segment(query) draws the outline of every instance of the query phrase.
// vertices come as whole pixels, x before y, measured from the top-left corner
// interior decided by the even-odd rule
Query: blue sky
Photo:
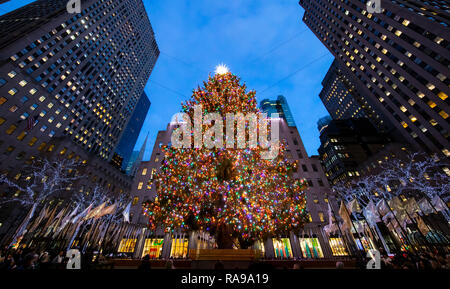
[[[225,63],[231,71],[241,77],[249,89],[255,89],[258,101],[267,98],[275,99],[280,93],[286,97],[308,153],[316,155],[320,142],[316,123],[318,119],[328,114],[318,96],[322,87],[321,82],[333,60],[332,56],[301,20],[304,12],[296,0],[236,0],[222,1],[200,0],[144,0],[145,7],[150,18],[161,53],[145,90],[152,104],[135,147],[139,150],[148,132],[149,139],[144,160],[149,159],[157,132],[165,129],[172,115],[180,110],[182,102],[190,97],[192,90],[203,82],[219,63]],[[0,14],[34,1],[15,0],[0,6]]]

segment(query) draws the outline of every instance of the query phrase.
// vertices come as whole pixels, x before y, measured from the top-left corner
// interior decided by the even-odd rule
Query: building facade
[[[284,118],[288,125],[289,126],[295,127],[296,125],[290,109],[286,99],[283,95],[279,95],[276,100],[273,100],[265,99],[260,102],[260,107],[261,111],[267,113],[269,117],[273,113],[278,113],[281,118]]]
[[[132,171],[133,165],[134,167],[135,162],[138,158],[139,154],[139,151],[133,151],[130,157],[129,161],[126,165],[125,172],[130,175]]]
[[[21,183],[23,169],[37,159],[44,158],[55,160],[59,158],[76,158],[83,161],[86,167],[83,172],[87,177],[73,186],[84,192],[90,192],[96,185],[113,194],[129,193],[131,186],[131,178],[122,173],[110,164],[113,153],[122,136],[139,101],[159,53],[152,28],[141,0],[82,1],[82,11],[78,14],[69,14],[66,10],[67,1],[62,0],[44,1],[39,0],[0,17],[0,172]],[[8,192],[12,190],[2,184],[2,192]],[[2,217],[0,223],[5,224]]]
[[[4,32],[11,28],[11,22],[15,19],[23,19],[24,15],[37,18],[49,9],[55,12],[45,21],[35,20],[19,38],[13,37],[13,33],[4,35],[1,39],[0,59],[1,125],[6,133],[4,138],[12,147],[17,141],[16,137],[26,130],[29,116],[36,125],[21,141],[26,141],[36,134],[40,142],[52,137],[65,135],[71,138],[74,143],[106,160],[110,160],[139,100],[159,54],[153,31],[141,0],[101,1],[83,1],[81,14],[70,14],[64,9],[67,1],[37,1],[0,17],[0,30]],[[15,157],[16,152],[12,152],[10,156]]]
[[[270,238],[263,242],[257,242],[254,246],[265,258],[281,258],[285,259],[296,258],[319,258],[349,255],[341,238],[334,236],[330,239],[323,231],[323,226],[328,225],[328,203],[332,204],[333,209],[337,212],[337,205],[322,167],[318,156],[308,156],[297,127],[288,125],[290,112],[286,102],[283,109],[281,105],[274,111],[262,109],[266,113],[276,112],[283,116],[279,118],[280,132],[280,140],[284,140],[288,147],[286,152],[289,159],[298,163],[298,169],[293,178],[306,179],[309,187],[306,191],[307,209],[310,215],[310,223],[306,224],[303,230],[299,235],[291,234],[282,238]],[[147,224],[147,219],[142,213],[142,203],[155,197],[157,193],[153,181],[153,177],[160,169],[164,157],[163,146],[170,146],[172,132],[179,126],[175,123],[169,123],[166,130],[158,132],[150,160],[141,163],[134,180],[132,191],[133,200],[131,210],[132,222],[143,224]],[[154,238],[161,247],[157,247],[158,256],[167,257],[186,257],[189,249],[214,247],[214,240],[207,234],[201,233],[195,236],[187,233],[180,232],[170,235],[166,235],[157,232]],[[141,240],[136,247],[135,257],[141,257],[150,250],[141,245],[148,241]],[[260,107],[272,109],[271,103],[277,104],[277,101],[263,100]],[[186,250],[181,253],[177,250],[180,246]]]
[[[366,101],[395,128],[394,136],[409,143],[415,149],[449,156],[449,106],[448,101],[450,78],[449,59],[450,34],[448,16],[449,10],[447,1],[436,1],[430,2],[413,0],[405,1],[382,1],[382,13],[371,14],[367,10],[367,1],[354,0],[344,1],[320,0],[302,0],[298,3],[305,9],[303,20],[335,57],[347,76],[352,76],[352,81]]]
[[[363,174],[359,171],[359,165],[373,155],[382,150],[391,140],[384,134],[378,133],[376,129],[367,118],[351,118],[340,120],[330,120],[325,127],[319,123],[320,137],[321,144],[319,148],[320,159],[326,173],[328,179],[332,185],[342,181],[347,181],[360,176]]]
[[[132,115],[117,147],[114,155],[120,156],[121,160],[120,166],[119,166],[121,170],[126,171],[128,165],[131,160],[132,153],[146,117],[151,104],[145,92],[144,91],[137,104],[135,109]]]
[[[339,62],[334,60],[322,82],[323,88],[319,95],[322,102],[332,118],[337,120],[351,118],[367,118],[380,130],[386,130],[385,122],[364,99],[357,89],[355,85],[351,82],[349,77],[345,75],[343,70],[339,67]]]
[[[159,53],[151,26],[141,1],[83,1],[82,5],[83,9],[81,14],[68,14],[65,8],[66,1],[37,1],[0,17],[1,32],[14,28],[15,19],[19,21],[25,16],[39,18],[26,24],[28,30],[19,37],[14,37],[13,33],[2,35],[0,53],[0,135],[0,168],[4,174],[16,175],[27,162],[33,161],[40,152],[47,149],[54,139],[69,138],[72,142],[68,149],[76,150],[76,146],[90,154],[90,160],[95,157],[109,161],[115,148],[120,140],[127,125],[133,127],[135,120],[129,121],[136,106],[139,102],[144,88]],[[43,21],[38,17],[45,14],[48,9],[53,9],[54,14]],[[143,57],[138,62],[137,55]],[[125,17],[114,17],[121,14]]]

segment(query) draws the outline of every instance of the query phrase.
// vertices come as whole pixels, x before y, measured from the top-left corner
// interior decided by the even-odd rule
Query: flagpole
[[[380,237],[381,241],[383,245],[386,250],[386,253],[389,254],[390,254],[390,250],[383,235],[382,234],[376,222],[375,221],[375,225],[374,223],[375,230]]]
[[[28,226],[29,222],[33,216],[38,204],[36,202],[29,210],[26,215],[22,222],[21,222],[19,226],[15,232],[12,238],[12,241],[10,242],[8,247],[11,247],[18,239],[21,236]]]
[[[425,197],[425,198],[428,202],[435,212],[437,215],[438,213],[438,212],[434,205],[432,203],[429,199],[428,195],[427,195],[423,193],[423,194]],[[443,200],[439,197],[441,196],[436,195],[441,201]]]
[[[79,220],[77,223],[74,233],[70,239],[68,244],[67,249],[66,251],[70,250],[71,247],[76,237],[81,226],[83,222],[83,220]]]
[[[332,207],[332,205],[330,205],[330,207],[336,222],[340,233],[345,245],[347,249],[349,254],[350,254],[352,250],[350,250],[350,248],[348,244],[348,240],[346,243],[345,238],[343,234],[339,225],[339,220],[338,220],[334,211]]]
[[[380,221],[384,223],[383,224],[385,223],[383,219],[384,215],[383,218],[379,208],[377,206],[377,211],[380,217]],[[396,243],[394,243],[395,246],[397,250],[401,251],[401,248],[403,244],[400,244],[400,248],[399,249]],[[387,226],[389,225],[389,221],[387,225],[386,223],[386,227],[388,228]],[[395,241],[395,239],[392,240]],[[377,227],[378,229],[378,226]]]
[[[350,216],[350,220],[353,228],[354,229],[356,234],[357,234],[357,238],[360,242],[362,247],[362,251],[364,251],[365,252],[363,244],[360,238],[359,233],[356,228],[351,218],[352,214],[350,214],[344,201],[342,200],[341,199],[342,205],[343,205],[345,209],[347,214]],[[359,251],[363,259],[364,259],[365,256],[362,254],[361,250],[357,250]],[[350,231],[350,235],[354,238],[353,233],[352,235],[351,230],[348,231]],[[358,249],[358,246],[356,246],[357,248]],[[356,240],[355,241],[356,243]]]
[[[101,238],[99,246],[99,251],[103,248],[101,247],[103,244],[104,237],[105,237],[109,229],[112,222],[111,223],[112,219],[113,218],[109,219],[109,221],[106,229],[105,232]]]
[[[435,247],[433,248],[439,251],[439,248],[432,244],[427,240],[425,235],[423,234],[419,228],[417,223],[409,214],[405,208],[405,212],[408,217],[415,226],[417,229],[417,230],[421,236],[424,240],[428,247]],[[424,222],[427,227],[430,231],[431,233],[430,227]]]
[[[78,246],[80,249],[85,242],[86,242],[85,238],[89,237],[85,234],[88,234],[93,225],[92,223],[90,224],[88,224],[92,221],[88,220],[84,220],[88,222],[84,223],[84,221],[81,222],[85,224],[80,232],[80,241]],[[88,229],[88,226],[91,225],[91,228]],[[87,231],[86,233],[84,232]],[[83,236],[84,235],[86,236]]]
[[[408,237],[407,232],[405,232],[401,224],[397,218],[395,214],[389,204],[384,197],[383,195],[382,198],[386,204],[396,221],[400,228],[404,236],[406,242],[410,245],[413,250],[416,256],[417,254],[417,252],[413,245],[410,242]]]
[[[435,207],[429,199],[429,198],[426,194],[422,194],[426,197],[425,198],[435,212],[437,216],[438,214],[439,216],[439,213]],[[440,222],[438,222],[438,226],[440,230],[441,230],[444,235],[445,231],[444,229],[443,231],[441,225],[440,227]],[[443,212],[442,214],[446,220],[447,222],[447,227],[448,225],[448,221],[446,216]],[[442,200],[438,195],[437,197],[442,201]]]
[[[376,230],[376,234],[380,240],[381,243],[384,248],[385,249],[387,254],[391,253],[390,252],[390,250],[388,248],[382,235]],[[373,232],[372,228],[368,222],[364,214],[364,212],[361,213],[363,219],[366,223],[368,225],[369,229],[373,236],[375,236],[374,232]],[[375,227],[376,225],[376,221],[374,225]],[[378,243],[377,245],[379,245]]]
[[[330,240],[328,235],[324,233],[323,229],[321,228],[319,228],[321,234],[324,241],[324,242],[328,242],[328,246],[324,246],[323,250],[322,251],[326,250],[327,251],[328,251],[328,247],[330,247]],[[333,254],[331,249],[331,251],[331,257]],[[320,245],[320,240],[319,243]],[[325,253],[324,254],[325,256]]]

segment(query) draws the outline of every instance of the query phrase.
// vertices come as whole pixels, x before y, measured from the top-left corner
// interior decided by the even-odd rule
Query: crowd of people
[[[36,270],[59,269],[66,269],[69,258],[67,255],[66,251],[52,251],[38,250],[34,248],[20,248],[14,249],[2,248],[0,251],[0,270]],[[90,250],[81,255],[80,263],[83,269],[87,270],[95,268],[113,268],[106,258],[103,254],[98,255],[93,251]]]
[[[39,252],[34,249],[10,249],[4,248],[0,250],[0,269],[13,270],[33,270],[37,269],[64,268],[67,261],[64,251],[52,253],[45,251]]]
[[[411,252],[405,253],[396,254],[392,257],[385,254],[381,256],[381,269],[397,269],[420,270],[435,270],[450,269],[450,255],[430,250],[425,251],[412,253]]]
[[[409,270],[443,270],[450,269],[450,254],[441,252],[436,249],[422,249],[418,251],[399,252],[389,255],[382,249],[380,249],[380,269],[384,270],[388,269],[400,270],[404,269]],[[367,264],[372,258],[367,258],[363,259],[359,258],[355,266],[360,269],[367,269]],[[336,262],[336,269],[343,269],[345,265],[341,262]]]
[[[0,269],[7,270],[28,270],[65,269],[68,261],[65,251],[53,252],[41,251],[31,248],[24,248],[12,249],[4,248],[0,250]],[[428,250],[417,252],[403,252],[392,255],[388,255],[381,249],[380,263],[381,269],[392,269],[396,270],[400,269],[415,270],[441,270],[450,269],[450,254],[441,253],[436,250]],[[81,262],[83,265],[83,269],[93,268],[92,265],[99,265],[108,263],[106,259],[102,254],[95,259],[94,252],[90,251],[81,255]],[[146,255],[142,260],[142,264],[138,268],[142,270],[147,270],[151,268],[150,256]],[[356,268],[365,269],[370,258],[365,259],[360,259],[356,264]],[[336,261],[336,269],[345,269],[347,268],[342,261]],[[166,265],[167,269],[175,269],[173,261],[169,260]],[[303,266],[299,263],[295,263],[292,269],[303,269]],[[214,269],[218,269],[223,268],[223,264],[219,262],[214,265]],[[259,268],[261,262],[250,265],[250,268]]]

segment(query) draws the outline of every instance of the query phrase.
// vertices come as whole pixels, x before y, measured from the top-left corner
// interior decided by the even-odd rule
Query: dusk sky
[[[301,20],[304,12],[296,0],[238,0],[222,1],[200,0],[187,1],[177,0],[143,0],[155,33],[156,39],[161,53],[145,90],[152,104],[137,142],[135,149],[139,150],[148,132],[149,139],[144,160],[149,160],[158,130],[165,129],[173,114],[180,111],[182,102],[190,97],[193,89],[202,84],[220,63],[224,63],[247,84],[248,89],[255,89],[258,102],[265,98],[275,99],[279,95],[284,95],[287,99],[306,148],[310,155],[316,154],[320,143],[316,120],[328,114],[318,96],[322,87],[321,82],[333,60],[332,56]],[[14,0],[0,6],[0,15],[34,1]]]

